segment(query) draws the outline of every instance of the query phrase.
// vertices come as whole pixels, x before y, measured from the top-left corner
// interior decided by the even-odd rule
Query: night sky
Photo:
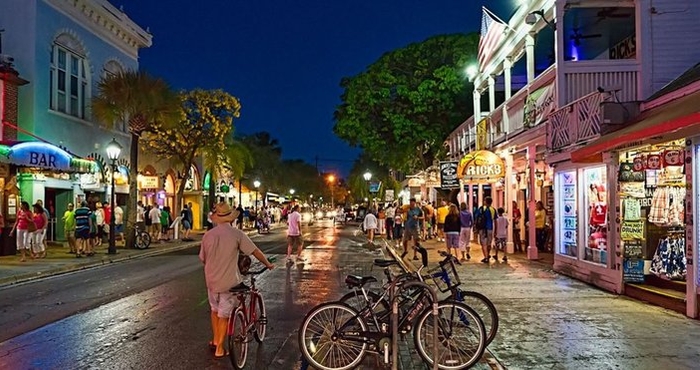
[[[348,146],[333,135],[333,113],[340,100],[340,78],[360,73],[384,53],[438,34],[479,31],[482,4],[505,20],[509,19],[518,0],[485,1],[411,0],[296,1],[178,0],[161,1],[127,0],[110,0],[116,7],[123,6],[126,13],[143,28],[149,27],[153,37],[153,47],[141,51],[141,68],[166,79],[175,89],[203,88],[208,89],[221,88],[240,99],[242,105],[241,118],[235,122],[237,132],[246,134],[265,130],[280,141],[285,159],[301,158],[313,164],[318,155],[320,170],[347,173],[359,151]]]

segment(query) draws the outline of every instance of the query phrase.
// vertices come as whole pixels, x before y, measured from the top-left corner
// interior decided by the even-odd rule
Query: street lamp
[[[290,189],[289,192],[291,195],[291,199],[293,202],[294,198],[294,196],[295,190],[294,189]]]
[[[258,193],[258,189],[261,184],[260,181],[256,180],[253,183],[254,186],[256,191],[255,201],[255,205],[254,209],[256,209],[257,211]]]
[[[335,176],[332,174],[327,178],[331,188],[331,209],[334,209],[334,192]]]
[[[363,176],[366,182],[367,182],[368,190],[371,196],[371,191],[369,181],[371,180],[372,174],[368,171],[366,172],[365,172]],[[367,202],[367,198],[365,198],[366,203]],[[369,208],[369,204],[368,202],[368,206]]]
[[[108,252],[108,254],[116,254],[115,235],[115,172],[117,171],[116,162],[121,154],[122,147],[114,138],[106,147],[107,156],[111,161],[112,172],[111,181],[111,204],[110,230]]]

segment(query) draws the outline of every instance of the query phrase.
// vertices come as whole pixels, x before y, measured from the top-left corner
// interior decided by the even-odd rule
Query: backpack
[[[474,229],[477,230],[486,230],[487,221],[487,217],[486,213],[490,211],[489,207],[486,208],[482,206],[477,210],[475,219],[474,220]],[[492,217],[492,222],[495,222],[496,217]]]

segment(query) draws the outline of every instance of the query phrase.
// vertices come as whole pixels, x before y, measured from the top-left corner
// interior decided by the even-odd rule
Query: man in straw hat
[[[215,205],[211,218],[216,227],[206,232],[202,240],[199,258],[203,263],[209,303],[211,308],[211,321],[213,336],[210,346],[215,349],[215,357],[220,358],[227,355],[224,345],[228,319],[237,303],[236,298],[229,290],[243,282],[238,265],[239,254],[252,255],[261,262],[269,269],[273,269],[274,265],[268,261],[264,255],[244,232],[233,227],[231,223],[235,221],[239,212],[233,209],[226,203],[221,203]]]

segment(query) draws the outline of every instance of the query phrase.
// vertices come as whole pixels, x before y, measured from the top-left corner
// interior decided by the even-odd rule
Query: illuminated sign
[[[158,176],[140,176],[139,179],[139,184],[141,189],[154,189],[158,188],[158,184],[159,180]]]
[[[505,167],[501,158],[493,152],[486,150],[480,150],[468,154],[460,160],[457,170],[458,176],[470,183],[494,183],[505,177]]]

